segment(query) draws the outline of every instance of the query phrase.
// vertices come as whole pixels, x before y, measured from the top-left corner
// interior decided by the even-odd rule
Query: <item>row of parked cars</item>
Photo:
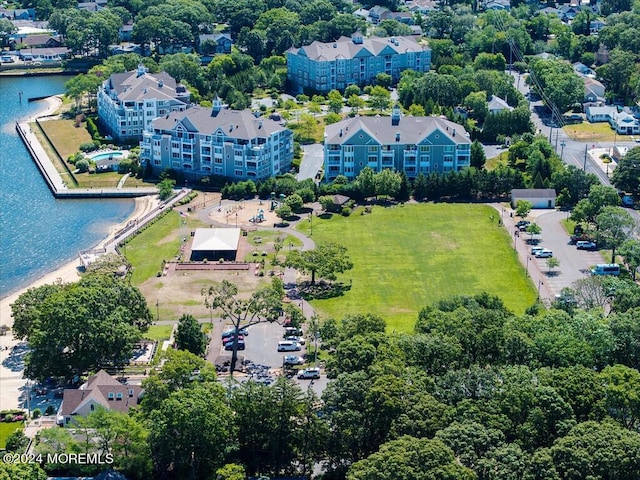
[[[245,350],[245,338],[249,333],[247,328],[242,328],[237,331],[234,329],[227,330],[222,333],[222,343],[225,350],[229,351],[233,350],[234,341],[235,341],[237,337],[237,350]]]
[[[278,343],[278,352],[297,351],[301,351],[302,346],[306,344],[302,330],[294,327],[285,327],[285,331],[283,335],[283,340]],[[298,379],[309,379],[311,380],[320,378],[320,368],[306,368],[298,371],[297,376]],[[291,367],[305,364],[305,360],[302,356],[292,355],[285,355],[283,359],[283,366]]]

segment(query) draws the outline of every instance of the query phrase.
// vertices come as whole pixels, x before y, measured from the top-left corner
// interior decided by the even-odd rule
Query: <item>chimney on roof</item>
[[[261,129],[263,125],[263,121],[261,120],[259,120],[258,125],[258,129]]]
[[[343,129],[341,128],[339,132],[339,136],[342,137],[343,135]]]
[[[234,127],[233,124],[230,124],[229,127],[229,132],[232,132]]]
[[[456,129],[454,128],[453,127],[452,136],[455,137],[456,133]]]
[[[396,134],[395,141],[398,142],[400,141],[400,132],[396,132]]]
[[[137,72],[136,73],[137,77],[143,76],[147,71],[147,70],[143,64],[141,63],[140,63],[137,68]]]
[[[337,48],[337,43],[334,42],[333,44],[333,48]]]
[[[161,88],[162,88],[164,84],[163,79],[160,79],[158,82],[158,87]]]

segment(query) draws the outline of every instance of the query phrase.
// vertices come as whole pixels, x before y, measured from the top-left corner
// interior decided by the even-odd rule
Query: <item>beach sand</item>
[[[0,410],[17,408],[23,391],[25,387],[25,381],[22,377],[22,369],[5,367],[5,360],[10,354],[12,348],[20,342],[13,337],[12,333],[8,332],[5,336],[0,336],[0,384]],[[13,320],[10,307],[20,295],[29,289],[60,281],[64,283],[76,282],[80,277],[78,269],[80,265],[79,258],[65,264],[59,268],[44,275],[36,280],[26,287],[1,299],[0,300],[0,325],[12,326]],[[153,210],[159,203],[156,197],[141,197],[135,199],[135,208],[131,215],[122,222],[111,229],[107,237],[95,247],[100,248],[132,219],[140,217]],[[60,97],[55,96],[44,99],[45,107],[28,120],[33,122],[36,117],[52,115],[60,108],[62,101]]]

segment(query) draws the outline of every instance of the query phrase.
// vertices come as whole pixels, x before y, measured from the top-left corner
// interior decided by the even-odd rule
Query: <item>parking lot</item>
[[[267,322],[263,322],[252,326],[248,329],[249,334],[245,338],[245,350],[238,351],[238,356],[243,357],[245,361],[250,361],[255,365],[267,366],[272,380],[283,373],[283,358],[287,355],[305,356],[307,345],[302,345],[301,351],[283,352],[278,352],[278,342],[282,340],[285,330],[280,324]],[[209,358],[221,356],[230,358],[231,352],[225,351],[220,338],[222,332],[232,327],[228,325],[217,324],[212,341],[211,348],[216,350],[210,352]],[[322,371],[321,379],[312,380],[299,380],[294,375],[293,380],[304,389],[311,388],[320,396],[327,383],[326,377]],[[250,375],[234,374],[240,380],[247,380]],[[313,365],[306,364],[298,368],[312,367]]]
[[[552,210],[533,210],[530,215],[541,228],[541,242],[539,246],[551,250],[555,258],[559,260],[560,265],[550,271],[547,265],[547,258],[537,258],[531,254],[531,246],[526,243],[528,235],[524,233],[516,240],[518,249],[521,253],[520,259],[524,258],[524,264],[532,278],[534,285],[538,288],[538,282],[542,282],[540,286],[541,297],[551,299],[565,287],[570,287],[576,280],[587,277],[592,266],[599,263],[608,263],[599,251],[580,250],[569,243],[570,238],[560,222],[567,217],[567,212]],[[526,251],[526,256],[522,257],[522,251]]]

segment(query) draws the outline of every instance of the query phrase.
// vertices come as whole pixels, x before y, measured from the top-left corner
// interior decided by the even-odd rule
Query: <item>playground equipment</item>
[[[257,215],[250,218],[250,222],[257,223],[261,223],[265,221],[266,220],[264,216],[264,211],[263,209],[259,209]]]

